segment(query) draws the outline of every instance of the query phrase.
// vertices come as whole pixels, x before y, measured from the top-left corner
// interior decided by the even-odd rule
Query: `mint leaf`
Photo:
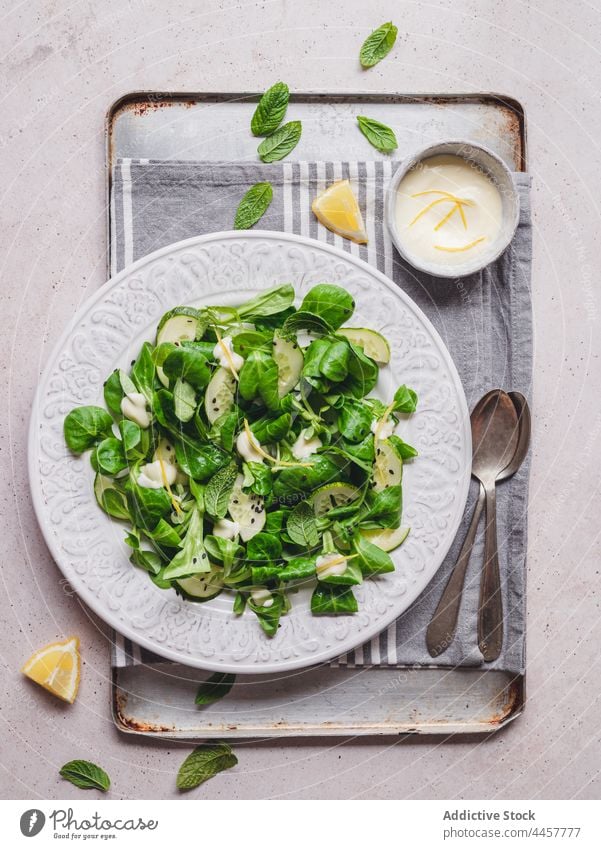
[[[223,673],[216,673],[204,682],[200,684],[195,700],[195,704],[200,705],[207,705],[215,702],[227,695],[231,689],[236,679],[235,674]]]
[[[284,82],[277,82],[263,94],[251,119],[251,130],[254,136],[264,136],[269,135],[275,131],[283,119],[286,111],[289,100],[289,88]]]
[[[250,229],[263,215],[271,203],[273,196],[273,191],[271,183],[267,182],[261,182],[253,185],[246,193],[241,200],[236,213],[234,224],[234,230]]]
[[[104,770],[95,764],[85,760],[73,760],[63,765],[59,772],[60,775],[80,789],[96,789],[106,792],[110,786],[110,778]]]
[[[215,519],[220,519],[224,517],[227,511],[230,497],[237,475],[237,467],[234,461],[227,466],[219,471],[211,478],[206,487],[204,496],[206,512]]]
[[[395,43],[398,31],[397,27],[392,24],[392,21],[382,25],[369,35],[363,44],[360,51],[360,62],[362,67],[366,69],[372,67],[382,60],[390,51]]]
[[[357,116],[358,125],[362,133],[375,148],[385,153],[391,152],[397,148],[397,140],[394,131],[383,123],[365,116]]]
[[[302,126],[300,121],[292,121],[283,126],[261,142],[258,148],[258,154],[263,162],[268,163],[280,160],[286,157],[295,147],[298,143],[300,139],[302,131]]]
[[[181,790],[188,790],[197,787],[220,772],[238,765],[238,759],[232,752],[230,746],[224,743],[219,743],[215,745],[200,745],[186,758],[180,767],[176,781],[177,788]]]
[[[293,542],[307,548],[313,548],[319,544],[319,536],[314,511],[311,505],[304,500],[294,507],[287,520],[287,532]]]

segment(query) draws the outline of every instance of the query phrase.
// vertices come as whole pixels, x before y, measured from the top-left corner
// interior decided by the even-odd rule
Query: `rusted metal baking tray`
[[[522,712],[525,680],[502,672],[471,669],[365,667],[357,668],[323,666],[277,676],[240,676],[227,698],[201,709],[193,704],[199,681],[207,677],[197,670],[165,662],[152,667],[138,665],[113,670],[112,706],[115,725],[124,732],[163,738],[260,738],[302,736],[349,736],[360,735],[488,733],[498,730]],[[441,138],[469,138],[493,149],[514,171],[526,171],[525,117],[521,104],[510,98],[492,94],[427,95],[333,94],[293,94],[294,116],[312,131],[304,133],[289,160],[382,159],[384,155],[366,145],[356,130],[357,108],[369,105],[369,115],[395,127],[399,159],[414,148]],[[112,163],[122,157],[158,159],[242,160],[248,156],[248,105],[258,99],[258,93],[178,93],[138,92],[124,96],[111,107],[107,119],[107,190],[110,194]],[[110,239],[110,206],[107,202],[108,232]]]

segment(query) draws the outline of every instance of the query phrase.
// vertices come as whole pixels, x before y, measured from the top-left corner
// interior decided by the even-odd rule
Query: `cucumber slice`
[[[390,486],[399,485],[402,480],[403,463],[402,459],[393,446],[388,440],[383,440],[376,443],[376,457],[374,462],[372,475],[373,479],[373,490],[377,492],[382,490]]]
[[[253,493],[245,493],[242,489],[244,475],[238,475],[234,484],[228,507],[228,511],[232,519],[240,525],[240,536],[244,543],[263,530],[266,520],[266,514],[263,498]]]
[[[347,505],[358,498],[360,493],[359,489],[353,485],[341,482],[337,482],[320,487],[312,496],[312,502],[315,514],[317,518],[323,517],[331,510],[338,507]]]
[[[93,489],[97,502],[103,511],[114,518],[125,519],[129,519],[129,514],[125,495],[115,488],[114,481],[109,477],[97,472],[95,477]],[[111,500],[105,500],[105,494],[112,490],[114,493]]]
[[[360,531],[361,535],[370,542],[385,551],[390,552],[402,544],[405,540],[410,532],[410,528],[401,528],[392,529],[384,529],[364,530]]]
[[[372,359],[381,364],[387,364],[390,359],[390,349],[388,341],[378,332],[365,328],[343,328],[338,329],[337,333],[344,336],[353,343],[363,348],[365,354]]]
[[[193,341],[196,337],[199,328],[200,320],[199,310],[189,307],[178,306],[169,311],[162,317],[157,329],[157,345],[166,342],[174,343],[184,341]]]
[[[273,348],[273,357],[276,363],[278,370],[278,390],[280,398],[292,390],[299,382],[304,362],[303,354],[297,342],[280,336],[275,333]]]
[[[232,373],[227,369],[221,367],[216,370],[205,391],[205,398],[204,402],[206,415],[212,425],[218,418],[231,410],[234,404],[235,396],[236,382]]]
[[[191,601],[203,602],[215,597],[223,590],[223,585],[220,573],[214,566],[209,574],[210,575],[196,576],[180,579],[175,582],[184,597]]]

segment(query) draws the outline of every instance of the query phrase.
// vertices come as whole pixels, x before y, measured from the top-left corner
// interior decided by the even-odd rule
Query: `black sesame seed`
[[[193,557],[193,564],[196,564],[197,562],[197,558],[195,557]]]
[[[389,473],[390,475],[394,475],[394,470],[390,469],[389,468]]]
[[[203,560],[207,558],[207,555],[204,551],[201,556],[201,560],[202,558]]]
[[[238,499],[234,499],[233,502],[234,504],[238,504],[238,502],[239,504]]]
[[[251,518],[251,524],[254,524],[255,520],[254,518]]]

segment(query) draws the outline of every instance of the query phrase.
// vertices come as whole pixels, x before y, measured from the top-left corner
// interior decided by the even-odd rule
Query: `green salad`
[[[146,341],[129,370],[116,369],[104,383],[105,407],[77,406],[64,420],[64,436],[69,449],[76,454],[91,450],[95,496],[102,510],[126,525],[125,541],[131,549],[131,561],[162,589],[171,588],[189,601],[202,602],[229,591],[236,616],[249,607],[268,636],[276,634],[281,616],[290,609],[290,596],[301,582],[312,582],[311,610],[314,615],[354,614],[359,607],[352,589],[365,579],[395,570],[389,552],[404,541],[409,529],[401,527],[403,463],[418,453],[395,432],[402,416],[416,411],[417,393],[403,385],[384,402],[370,395],[391,354],[387,340],[374,330],[347,326],[355,307],[351,294],[336,285],[320,284],[313,287],[295,309],[293,287],[287,284],[264,292],[240,306],[176,307],[161,317],[154,345]]]

